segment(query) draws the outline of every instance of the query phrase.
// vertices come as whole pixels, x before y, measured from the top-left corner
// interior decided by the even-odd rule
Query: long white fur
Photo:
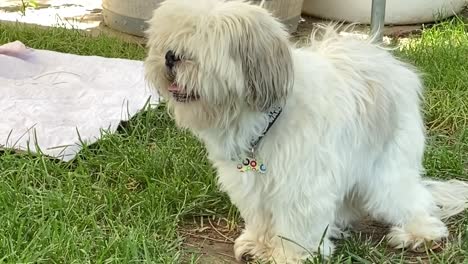
[[[426,241],[444,239],[448,234],[447,226],[440,220],[461,212],[467,207],[468,186],[465,182],[424,180],[421,176],[425,136],[420,104],[423,87],[419,75],[413,67],[393,57],[389,52],[366,41],[339,36],[332,27],[326,27],[320,39],[314,34],[308,47],[296,48],[289,44],[284,27],[263,8],[239,1],[207,0],[166,0],[154,13],[148,32],[148,55],[145,64],[148,79],[168,101],[169,109],[179,126],[189,129],[205,143],[211,161],[217,169],[219,184],[238,208],[246,224],[245,230],[236,241],[234,248],[238,260],[245,254],[279,263],[297,263],[315,251],[327,256],[333,253],[334,246],[330,238],[340,236],[340,232],[367,214],[392,225],[388,238],[391,245],[398,248],[419,246]],[[259,135],[267,125],[266,105],[284,104],[283,112],[261,142],[256,154],[267,166],[267,174],[240,173],[235,166],[247,153],[251,139]],[[169,50],[173,50],[183,58],[176,68],[176,83],[200,94],[201,100],[182,104],[172,100],[168,88],[172,80],[167,77],[163,55]]]

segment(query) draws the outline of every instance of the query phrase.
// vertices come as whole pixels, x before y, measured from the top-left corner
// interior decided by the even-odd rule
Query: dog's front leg
[[[259,259],[268,259],[272,252],[271,249],[270,242],[272,238],[271,231],[271,217],[261,206],[255,207],[257,208],[251,207],[246,211],[239,208],[242,216],[245,222],[245,228],[240,236],[235,240],[234,249],[235,256],[238,261],[252,258]]]
[[[275,235],[271,243],[273,248],[271,258],[276,263],[298,263],[314,254],[318,254],[326,258],[333,253],[334,246],[330,239],[329,231],[333,226],[335,215],[337,196],[334,194],[333,185],[324,182],[321,184],[305,185],[287,186],[290,188],[283,188],[272,202],[272,227]]]
[[[236,259],[240,261],[245,258],[253,257],[267,259],[271,254],[268,244],[271,240],[271,213],[267,210],[264,197],[261,190],[263,189],[261,178],[256,177],[257,175],[250,173],[239,174],[238,171],[233,171],[230,166],[220,166],[219,173],[219,180],[222,190],[227,192],[231,201],[238,209],[245,224],[245,228],[240,236],[236,240],[234,246],[234,251]]]

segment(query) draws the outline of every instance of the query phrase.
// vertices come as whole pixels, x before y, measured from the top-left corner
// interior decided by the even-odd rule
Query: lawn
[[[214,171],[205,157],[205,151],[199,142],[186,132],[177,130],[162,105],[155,109],[144,111],[120,128],[117,134],[105,134],[97,144],[85,146],[76,159],[68,163],[57,162],[45,156],[6,151],[0,154],[0,260],[5,263],[166,263],[197,262],[197,256],[189,254],[182,245],[183,236],[178,231],[184,222],[201,215],[224,217],[235,224],[241,221],[226,196],[217,190]],[[427,177],[468,179],[468,25],[459,19],[453,19],[424,30],[422,34],[394,52],[405,60],[415,64],[423,73],[426,86],[424,110],[428,132],[428,144],[425,159]],[[357,233],[350,238],[339,242],[340,247],[330,263],[397,263],[407,261],[438,263],[462,263],[468,255],[468,213],[450,220],[453,237],[441,249],[417,254],[390,250],[382,240],[366,238]],[[19,40],[34,48],[47,49],[78,54],[135,59],[143,59],[146,51],[142,46],[126,43],[104,36],[91,38],[77,31],[58,29],[41,29],[0,23],[0,44],[15,40]]]

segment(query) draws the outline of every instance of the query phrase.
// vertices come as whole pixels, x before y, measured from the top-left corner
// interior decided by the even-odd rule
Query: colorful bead
[[[242,163],[237,165],[237,169],[241,172],[248,172],[248,171],[264,173],[266,172],[266,166],[262,163],[257,162],[255,159],[250,159],[246,158]]]

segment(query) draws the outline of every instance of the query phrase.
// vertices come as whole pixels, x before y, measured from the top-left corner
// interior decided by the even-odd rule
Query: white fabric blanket
[[[0,46],[0,147],[36,151],[36,143],[44,154],[68,161],[74,157],[81,147],[80,139],[89,144],[98,140],[103,130],[115,132],[121,120],[127,120],[144,107],[148,100],[153,104],[158,102],[158,96],[149,89],[144,80],[143,65],[141,61],[114,59],[92,56],[81,56],[42,50],[29,49],[17,41]]]

